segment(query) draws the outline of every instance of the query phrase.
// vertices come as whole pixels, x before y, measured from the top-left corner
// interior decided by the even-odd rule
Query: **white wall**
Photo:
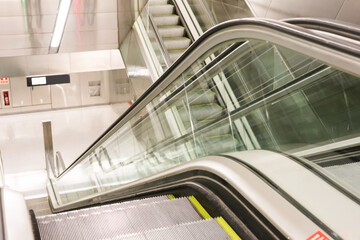
[[[5,114],[28,112],[32,112],[42,110],[47,110],[63,108],[86,106],[104,104],[110,104],[110,80],[111,82],[109,71],[94,71],[96,72],[74,73],[70,73],[70,83],[68,84],[49,85],[45,86],[27,87],[26,81],[26,77],[18,77],[10,78],[9,84],[4,85],[0,85],[0,92],[2,96],[2,90],[8,90],[10,95],[10,106],[4,106],[4,100],[1,95],[0,111],[0,115]],[[90,96],[89,82],[98,82],[100,85],[100,92],[99,96]]]
[[[360,0],[247,0],[249,5],[256,17],[268,18],[277,19],[281,19],[293,17],[311,17],[326,18],[335,19],[340,21],[344,21],[360,25],[360,16],[359,12],[360,8]]]

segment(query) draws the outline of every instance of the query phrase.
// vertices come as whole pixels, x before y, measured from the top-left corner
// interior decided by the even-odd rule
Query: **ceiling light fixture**
[[[60,0],[59,8],[55,24],[55,26],[52,38],[50,45],[49,53],[57,53],[59,49],[60,44],[64,31],[65,26],[70,8],[72,1],[73,0]]]

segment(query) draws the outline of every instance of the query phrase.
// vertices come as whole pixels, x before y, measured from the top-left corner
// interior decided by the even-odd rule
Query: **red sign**
[[[0,78],[0,84],[9,84],[9,78]]]
[[[9,92],[7,91],[3,91],[4,103],[5,106],[9,106],[10,105]]]
[[[308,240],[329,240],[329,238],[325,236],[322,232],[319,231],[317,232],[307,239]]]

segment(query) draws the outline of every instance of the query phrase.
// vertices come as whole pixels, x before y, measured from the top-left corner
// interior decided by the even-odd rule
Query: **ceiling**
[[[118,0],[121,5],[121,9],[117,0],[72,0],[72,4],[66,25],[61,45],[59,51],[61,53],[83,51],[118,49],[120,32],[118,26],[122,24],[121,29],[122,35],[126,34],[125,29],[130,29],[132,22],[130,7],[131,0]],[[0,57],[35,55],[47,55],[57,14],[59,0],[0,0]],[[122,16],[121,20],[118,16]]]

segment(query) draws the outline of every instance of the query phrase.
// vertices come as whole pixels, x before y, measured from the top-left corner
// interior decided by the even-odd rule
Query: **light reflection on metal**
[[[26,0],[22,0],[22,5],[24,14],[25,26],[25,30],[27,34],[28,32],[28,20],[27,13]]]
[[[128,70],[128,75],[130,78],[143,77],[149,77],[150,75],[149,70],[147,68],[137,67],[129,67]]]
[[[69,12],[72,1],[73,0],[61,0],[59,6],[59,8],[55,24],[55,26],[51,42],[50,44],[49,53],[57,53],[59,49],[60,43],[63,35]]]
[[[75,0],[75,7],[77,18],[78,23],[77,26],[78,24],[77,28],[78,27],[77,31],[78,41],[78,45],[81,45],[81,40],[80,27],[81,23],[80,14],[79,4],[79,0]]]

